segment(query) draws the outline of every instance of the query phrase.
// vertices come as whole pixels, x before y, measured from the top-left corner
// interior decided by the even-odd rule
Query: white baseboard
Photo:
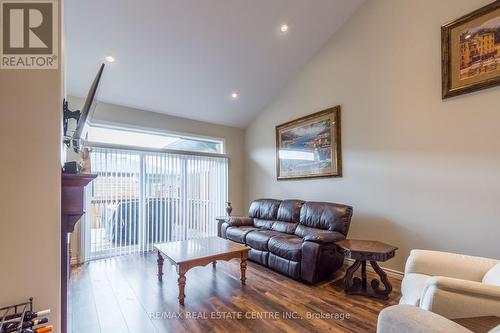
[[[387,268],[382,266],[380,266],[388,275],[398,279],[402,280],[405,273],[394,269]],[[349,266],[353,264],[355,260],[350,258],[346,258],[344,259],[345,261],[343,262]],[[367,270],[371,272],[374,272],[373,268],[368,263],[367,268]]]

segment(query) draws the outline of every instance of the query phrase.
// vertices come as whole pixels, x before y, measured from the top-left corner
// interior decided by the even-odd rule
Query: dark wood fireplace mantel
[[[69,235],[74,229],[75,225],[85,212],[84,209],[84,188],[98,175],[88,174],[64,174],[63,172],[61,182],[61,333],[67,333],[67,290],[69,275]]]

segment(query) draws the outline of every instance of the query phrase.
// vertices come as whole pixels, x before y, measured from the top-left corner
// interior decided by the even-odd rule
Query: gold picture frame
[[[442,26],[441,30],[442,54],[442,99],[472,92],[500,85],[500,0],[492,3],[466,15]]]
[[[340,106],[336,106],[277,126],[276,127],[276,164],[277,180],[301,179],[323,177],[342,177],[341,138],[341,127]]]

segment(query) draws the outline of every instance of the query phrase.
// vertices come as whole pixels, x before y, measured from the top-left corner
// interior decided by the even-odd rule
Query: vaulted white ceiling
[[[244,128],[280,91],[291,77],[311,58],[352,14],[364,0],[66,0],[65,5],[65,33],[67,94],[81,97],[85,96],[100,64],[109,53],[117,60],[106,66],[97,100],[105,102],[194,119]],[[289,24],[289,30],[285,35],[279,31],[282,23]],[[233,90],[241,94],[236,101],[231,98]]]

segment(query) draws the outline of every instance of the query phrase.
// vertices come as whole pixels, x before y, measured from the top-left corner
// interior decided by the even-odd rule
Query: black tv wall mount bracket
[[[71,140],[71,139],[68,135],[67,131],[68,127],[68,123],[69,119],[75,119],[78,123],[78,121],[80,117],[80,110],[71,111],[68,107],[68,102],[65,98],[63,101],[63,128],[64,142],[69,148]]]

